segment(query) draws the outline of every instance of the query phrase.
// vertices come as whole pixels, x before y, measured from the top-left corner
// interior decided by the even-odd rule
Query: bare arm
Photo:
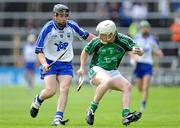
[[[81,54],[80,61],[80,67],[78,71],[77,72],[78,75],[80,75],[83,74],[81,75],[85,74],[85,67],[88,55],[85,51],[85,50],[84,48]]]
[[[46,65],[47,63],[45,57],[43,53],[38,53],[37,55],[38,59],[42,65]]]
[[[85,51],[85,50],[84,48],[81,54],[81,59],[80,57],[81,65],[80,66],[84,68],[85,67],[88,55]]]
[[[47,71],[48,70],[48,66],[49,66],[47,63],[47,62],[43,53],[38,53],[37,56],[38,59],[40,63],[41,63],[43,67],[43,71]]]

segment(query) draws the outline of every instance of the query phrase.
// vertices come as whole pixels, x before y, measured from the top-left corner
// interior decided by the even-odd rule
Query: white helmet
[[[103,34],[110,35],[108,34],[112,33],[114,34],[116,31],[116,26],[114,22],[110,20],[105,20],[101,22],[97,25],[96,30],[99,34]]]

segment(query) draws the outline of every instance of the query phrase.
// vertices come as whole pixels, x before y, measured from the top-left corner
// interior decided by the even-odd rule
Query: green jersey
[[[112,43],[102,44],[99,38],[96,38],[89,42],[85,48],[86,53],[90,54],[88,55],[93,55],[92,58],[90,65],[90,68],[94,66],[98,66],[106,70],[116,70],[118,67],[122,59],[126,52],[127,51],[131,51],[132,49],[135,44],[133,40],[129,37],[123,34],[119,33],[117,33],[115,39],[116,40]]]

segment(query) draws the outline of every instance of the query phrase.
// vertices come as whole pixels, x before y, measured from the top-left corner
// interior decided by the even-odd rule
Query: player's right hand
[[[85,73],[85,69],[81,67],[80,67],[78,71],[77,72],[78,76],[86,74]]]
[[[42,67],[43,72],[45,72],[49,70],[49,65],[47,64],[43,64]]]

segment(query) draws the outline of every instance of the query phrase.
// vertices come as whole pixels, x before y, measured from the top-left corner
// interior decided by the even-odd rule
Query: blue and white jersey
[[[47,22],[42,29],[38,37],[36,44],[36,49],[35,51],[36,53],[43,52],[46,58],[53,61],[57,59],[58,56],[64,52],[64,49],[69,49],[67,51],[59,61],[64,62],[70,62],[73,58],[74,54],[73,53],[73,49],[72,44],[74,36],[76,36],[81,39],[85,39],[88,37],[89,33],[81,28],[79,27],[77,23],[71,20],[67,20],[66,25],[64,28],[60,28],[53,19],[52,21]]]
[[[34,53],[35,45],[33,44],[28,43],[24,46],[23,50],[23,54],[25,62],[27,63],[31,62],[30,63],[34,62],[35,64],[36,60],[36,54]]]
[[[141,56],[139,58],[137,62],[151,64],[152,66],[153,62],[153,58],[152,55],[153,51],[157,50],[158,48],[159,50],[159,46],[156,38],[154,38],[156,37],[150,34],[147,38],[146,36],[146,38],[141,35],[143,34],[138,34],[134,39],[138,46],[142,47],[144,51],[144,54]]]

